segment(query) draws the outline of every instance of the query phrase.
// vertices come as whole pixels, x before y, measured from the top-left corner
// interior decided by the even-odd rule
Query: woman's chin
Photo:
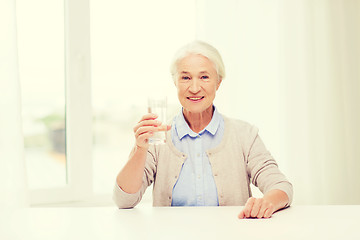
[[[200,106],[200,105],[198,106],[188,106],[184,107],[185,112],[193,114],[199,114],[203,113],[209,109],[209,107]]]

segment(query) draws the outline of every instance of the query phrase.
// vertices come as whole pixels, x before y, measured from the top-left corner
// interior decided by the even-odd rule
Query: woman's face
[[[213,101],[215,97],[217,89],[219,88],[221,82],[218,78],[216,70],[213,63],[207,58],[201,55],[196,54],[192,54],[187,56],[178,62],[177,67],[177,77],[175,84],[177,88],[178,96],[179,100],[185,111],[193,113],[201,113],[212,107]]]

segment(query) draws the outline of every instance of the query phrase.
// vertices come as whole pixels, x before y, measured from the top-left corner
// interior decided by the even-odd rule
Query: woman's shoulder
[[[225,125],[225,134],[224,136],[232,142],[235,143],[239,143],[245,146],[251,145],[256,138],[258,134],[258,128],[252,124],[246,121],[234,118],[230,118],[225,116],[223,116]]]
[[[241,150],[246,152],[250,149],[252,144],[256,138],[258,133],[258,129],[252,124],[246,121],[234,118],[229,117],[222,115],[224,122],[224,134],[222,143],[218,149],[224,149],[225,146],[228,150],[233,149]],[[240,148],[235,146],[243,146]]]
[[[252,124],[246,121],[240,119],[232,118],[228,117],[223,115],[223,117],[225,125],[226,126],[230,129],[234,129],[233,128],[246,132],[257,132],[258,130],[258,128]]]

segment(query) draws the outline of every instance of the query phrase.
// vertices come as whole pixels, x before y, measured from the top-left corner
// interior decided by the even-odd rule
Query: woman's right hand
[[[153,113],[149,113],[145,115],[141,118],[141,119],[136,125],[133,129],[135,136],[136,141],[136,145],[138,148],[142,148],[147,150],[149,146],[148,139],[153,136],[154,132],[159,131],[166,131],[170,130],[171,126],[167,125],[161,125],[163,124],[155,119],[159,116]]]
[[[136,144],[130,154],[128,161],[123,168],[119,173],[116,180],[119,187],[125,192],[131,194],[138,192],[142,185],[142,181],[144,173],[145,164],[147,155],[147,151],[149,146],[148,139],[152,136],[154,132],[161,131],[165,131],[169,130],[172,126],[165,125],[161,125],[162,123],[156,120],[158,116],[152,113],[150,113],[143,116],[133,129],[136,140]]]

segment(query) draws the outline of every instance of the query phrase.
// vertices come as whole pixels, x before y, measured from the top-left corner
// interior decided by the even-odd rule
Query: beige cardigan
[[[279,189],[285,192],[289,198],[288,206],[292,203],[293,190],[292,185],[280,171],[274,159],[266,149],[258,134],[258,128],[240,120],[231,119],[224,116],[225,128],[223,139],[217,147],[206,152],[209,159],[217,188],[219,204],[220,206],[245,205],[247,200],[251,195],[250,182],[259,188],[263,194],[273,189]],[[143,179],[143,183],[141,188],[137,193],[131,194],[125,193],[116,183],[114,188],[113,199],[119,208],[131,208],[137,205],[140,201],[147,187],[153,183],[153,206],[171,206],[172,198],[172,191],[179,175],[183,164],[187,156],[181,152],[173,145],[170,134],[168,130],[166,144],[162,145],[150,145],[147,156]]]

